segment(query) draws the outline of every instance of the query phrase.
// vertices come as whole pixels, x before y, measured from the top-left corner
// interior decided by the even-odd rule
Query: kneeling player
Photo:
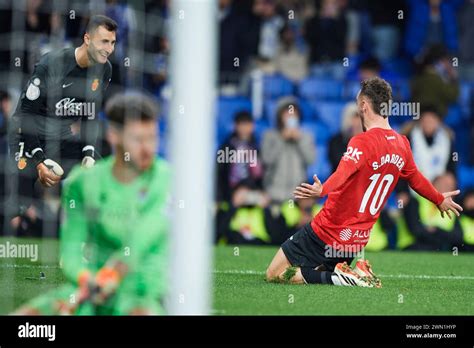
[[[107,103],[106,112],[109,121],[108,138],[115,151],[115,156],[99,161],[89,170],[75,168],[65,185],[62,202],[65,214],[61,230],[60,242],[63,270],[70,283],[52,292],[34,299],[19,310],[16,314],[96,314],[117,315],[140,314],[158,314],[162,312],[160,302],[165,290],[168,230],[167,207],[169,199],[170,170],[166,162],[155,157],[158,136],[156,119],[157,109],[153,101],[146,96],[138,95],[117,95]]]
[[[392,130],[388,121],[388,115],[382,115],[382,105],[390,105],[392,93],[390,85],[384,80],[377,77],[363,81],[357,99],[358,108],[364,132],[352,138],[335,172],[323,185],[315,175],[313,185],[304,183],[295,189],[295,198],[323,197],[329,195],[323,208],[310,223],[283,243],[267,270],[266,276],[269,281],[289,282],[297,284],[310,283],[329,284],[347,286],[381,287],[380,281],[374,274],[368,261],[360,259],[352,270],[349,265],[368,242],[370,232],[390,194],[400,178],[406,179],[413,190],[435,204],[443,217],[445,213],[451,218],[450,211],[458,216],[462,208],[450,198],[459,194],[459,190],[440,194],[433,186],[418,170],[415,164],[408,139]]]

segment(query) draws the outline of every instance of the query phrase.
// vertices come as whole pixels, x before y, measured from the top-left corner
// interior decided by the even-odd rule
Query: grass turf
[[[474,304],[472,300],[474,296],[474,254],[462,254],[455,256],[450,253],[392,252],[366,253],[366,258],[370,260],[376,274],[380,274],[383,285],[382,289],[368,288],[340,287],[324,285],[291,285],[268,283],[264,281],[264,272],[277,249],[266,247],[240,247],[218,246],[216,250],[214,280],[214,313],[226,315],[474,315]]]
[[[383,289],[352,288],[318,285],[289,285],[268,283],[264,281],[264,272],[277,249],[268,247],[246,247],[220,246],[215,248],[213,298],[214,296],[213,314],[224,315],[388,315],[474,315],[474,305],[472,299],[474,295],[474,254],[461,254],[457,256],[447,253],[427,253],[393,252],[367,253],[366,257],[370,260],[376,273],[380,274],[383,284]],[[7,240],[16,243],[37,243],[39,258],[35,263],[28,259],[12,258],[0,258],[0,314],[7,314],[28,300],[64,283],[65,279],[58,265],[58,242],[53,239],[37,240],[33,239],[0,238],[0,243],[5,244]],[[46,278],[39,281],[39,273],[44,271]]]

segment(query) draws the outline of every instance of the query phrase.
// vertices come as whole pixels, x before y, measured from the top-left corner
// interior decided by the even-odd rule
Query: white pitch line
[[[0,268],[38,268],[51,269],[55,269],[60,268],[59,265],[55,265],[45,264],[44,265],[40,264],[1,264],[0,262]]]
[[[396,275],[388,274],[379,274],[380,277],[385,278],[415,279],[438,279],[461,280],[474,280],[474,276],[461,276],[455,275],[451,276],[441,275],[418,275],[400,274]],[[14,264],[0,264],[0,268],[32,268],[55,269],[60,268],[59,265],[24,264],[20,265]],[[230,274],[253,275],[265,275],[265,272],[261,271],[247,270],[214,270],[213,273],[218,274]]]
[[[461,280],[474,280],[474,276],[452,276],[438,275],[440,276],[432,275],[419,275],[399,274],[397,275],[385,274],[378,275],[382,278],[393,278],[416,279],[438,279]],[[263,275],[266,273],[262,271],[246,270],[214,270],[213,273],[218,274],[232,274],[253,275]]]

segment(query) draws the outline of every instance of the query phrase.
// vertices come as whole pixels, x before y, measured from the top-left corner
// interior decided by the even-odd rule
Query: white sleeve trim
[[[42,149],[38,147],[38,148],[33,149],[31,153],[31,156],[34,156],[36,152],[37,153],[39,151],[43,152],[43,151]]]

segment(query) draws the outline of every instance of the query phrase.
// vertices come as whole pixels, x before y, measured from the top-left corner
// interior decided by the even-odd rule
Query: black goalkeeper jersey
[[[105,92],[111,79],[112,69],[109,61],[105,64],[96,64],[87,68],[81,68],[77,63],[75,56],[75,48],[67,48],[45,54],[36,65],[33,73],[23,90],[16,110],[13,116],[13,125],[11,129],[24,145],[25,154],[29,157],[33,157],[37,164],[48,156],[44,153],[45,143],[49,140],[60,141],[69,140],[73,137],[71,126],[75,121],[81,120],[81,132],[79,140],[82,144],[85,154],[93,156],[94,148],[98,133],[98,114],[100,110]]]

